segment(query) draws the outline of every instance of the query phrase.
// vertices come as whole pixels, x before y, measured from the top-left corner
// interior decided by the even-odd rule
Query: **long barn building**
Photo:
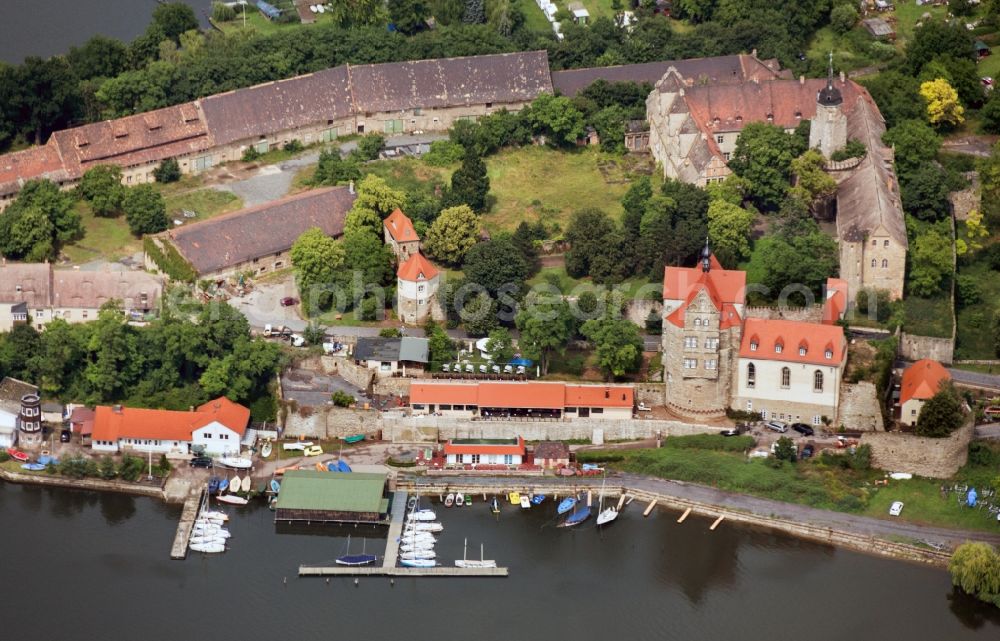
[[[694,81],[724,83],[771,79],[783,76],[775,60],[759,60],[753,54],[551,72],[546,51],[538,51],[364,65],[343,65],[300,76],[218,94],[174,106],[55,132],[44,145],[0,156],[0,211],[7,206],[28,179],[47,178],[67,188],[75,184],[87,169],[106,163],[122,167],[124,184],[153,182],[153,171],[164,159],[176,159],[183,173],[197,173],[228,161],[239,160],[249,146],[262,153],[296,139],[305,144],[330,142],[342,136],[375,132],[390,134],[448,130],[456,121],[476,118],[504,109],[516,112],[542,94],[558,92],[572,96],[595,80],[656,82],[671,65],[683,69]]]

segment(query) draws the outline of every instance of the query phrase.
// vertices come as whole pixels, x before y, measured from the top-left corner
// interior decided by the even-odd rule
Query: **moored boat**
[[[436,521],[436,514],[433,510],[427,509],[413,511],[408,517],[410,521],[425,522],[431,522]]]
[[[472,495],[470,494],[465,494],[465,498],[464,503],[467,507],[472,505]]]
[[[546,499],[545,495],[537,494],[531,496],[530,500],[533,505],[540,505]]]
[[[438,564],[434,560],[428,559],[401,559],[400,564],[406,567],[425,568],[434,567]]]
[[[464,495],[460,493],[456,493],[455,496],[455,504],[458,508],[459,507],[463,506],[465,501]]]
[[[349,436],[341,438],[345,443],[352,444],[360,442],[365,439],[365,434],[356,434]]]
[[[521,495],[519,501],[520,507],[523,509],[527,509],[531,507],[531,504],[528,496]]]
[[[228,488],[229,484],[229,480],[227,478],[223,478],[218,481],[217,486],[217,492],[220,493],[225,492]]]
[[[46,465],[39,463],[23,463],[20,468],[30,471],[42,471],[46,469]]]
[[[242,480],[237,474],[229,481],[229,492],[235,493],[241,491]]]
[[[261,457],[265,459],[270,457],[272,453],[272,444],[270,440],[266,440],[262,446],[261,451]]]
[[[455,498],[454,494],[453,493],[449,493],[445,498],[444,503],[445,507],[449,507],[449,508],[454,504]]]
[[[561,523],[556,527],[573,527],[583,522],[589,518],[591,514],[591,508],[588,506],[582,505],[584,506],[579,506]]]
[[[280,491],[280,482],[275,479],[271,479],[269,485],[272,492],[277,493]]]
[[[439,532],[443,530],[443,525],[436,522],[418,522],[407,524],[404,529],[404,533],[415,532]]]
[[[214,543],[202,543],[198,544],[192,543],[188,547],[193,551],[210,554],[225,552],[226,547],[224,544]]]
[[[400,545],[400,551],[404,553],[433,550],[434,546],[434,542],[416,542],[412,543],[404,543]]]
[[[467,539],[466,539],[463,546],[463,559],[455,561],[455,566],[461,568],[495,568],[497,565],[495,560],[488,560],[484,559],[484,548],[482,543],[481,546],[481,560],[471,560],[467,559]]]
[[[617,518],[619,514],[618,510],[613,507],[609,507],[601,511],[598,515],[596,521],[598,526],[604,525],[613,521]]]
[[[517,506],[515,505],[520,505],[520,494],[517,492],[510,492],[508,495],[508,499],[511,504]]]
[[[214,476],[209,479],[208,484],[208,492],[211,494],[216,494],[219,490],[220,479]]]
[[[252,486],[252,481],[249,474],[242,479],[242,491],[245,493],[250,491]]]
[[[494,514],[500,514],[500,507],[498,499],[495,495],[491,500],[491,512]]]
[[[226,495],[222,495],[216,496],[216,500],[222,502],[234,505],[245,505],[249,502],[246,498],[235,496],[231,494]]]
[[[229,516],[227,513],[217,510],[204,510],[201,512],[201,516],[218,519],[225,521],[229,521]]]
[[[560,502],[557,507],[557,514],[561,515],[566,513],[573,509],[576,504],[578,500],[576,497],[567,497]]]
[[[249,469],[252,465],[251,459],[243,457],[232,456],[230,457],[223,457],[217,460],[218,463],[226,467],[229,467],[235,469]]]
[[[21,462],[27,462],[29,459],[29,455],[26,453],[11,447],[6,450],[9,456],[15,460]]]
[[[432,550],[419,550],[411,552],[405,552],[400,555],[400,560],[424,560],[436,558],[436,553]]]
[[[344,473],[351,473],[352,469],[346,462],[342,460],[338,460],[337,465],[337,469],[336,471]]]

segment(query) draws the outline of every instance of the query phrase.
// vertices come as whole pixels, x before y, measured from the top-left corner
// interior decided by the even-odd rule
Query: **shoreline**
[[[616,479],[614,485],[604,488],[612,493],[626,494],[641,502],[655,502],[657,506],[680,512],[689,510],[696,515],[779,532],[799,538],[881,557],[930,565],[941,568],[946,568],[952,552],[899,541],[873,534],[863,534],[832,526],[824,526],[722,505],[717,502],[701,501],[640,487],[626,479]],[[540,493],[563,490],[567,493],[582,491],[600,492],[601,482],[561,482],[557,479],[543,479],[536,477],[459,477],[396,478],[395,487],[420,494],[431,495],[460,491],[475,494],[515,491]],[[103,492],[112,492],[157,499],[169,504],[173,503],[164,488],[125,482],[26,474],[0,469],[0,479],[11,483]],[[969,539],[974,539],[974,532],[965,532]]]

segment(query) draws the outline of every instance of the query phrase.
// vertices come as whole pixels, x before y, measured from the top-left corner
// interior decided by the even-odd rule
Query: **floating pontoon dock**
[[[189,541],[194,524],[199,512],[204,492],[204,488],[198,492],[191,492],[185,502],[171,549],[171,559],[177,560],[181,560],[185,559],[187,554]]]

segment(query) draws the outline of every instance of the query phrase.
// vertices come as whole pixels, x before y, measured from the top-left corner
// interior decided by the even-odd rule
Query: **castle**
[[[754,78],[733,83],[697,83],[671,68],[663,75],[647,99],[647,118],[650,126],[649,150],[662,168],[664,176],[702,186],[725,179],[732,173],[727,164],[743,127],[750,122],[768,122],[791,132],[804,120],[810,120],[810,147],[820,150],[828,160],[826,170],[838,181],[835,200],[837,233],[840,249],[840,277],[848,283],[850,301],[863,289],[884,289],[895,299],[903,296],[907,239],[897,180],[894,174],[892,150],[880,141],[886,127],[877,106],[865,88],[845,78],[810,79]],[[832,154],[846,145],[849,139],[862,142],[867,152],[863,158],[836,162],[829,160]]]
[[[836,420],[840,401],[840,389],[847,358],[847,345],[842,326],[835,324],[847,307],[847,284],[841,279],[828,279],[821,323],[780,319],[752,318],[745,302],[746,275],[743,271],[723,269],[706,244],[698,267],[666,267],[664,276],[662,346],[666,404],[676,415],[697,420],[723,416],[728,408],[761,413],[762,418],[816,424]]]

